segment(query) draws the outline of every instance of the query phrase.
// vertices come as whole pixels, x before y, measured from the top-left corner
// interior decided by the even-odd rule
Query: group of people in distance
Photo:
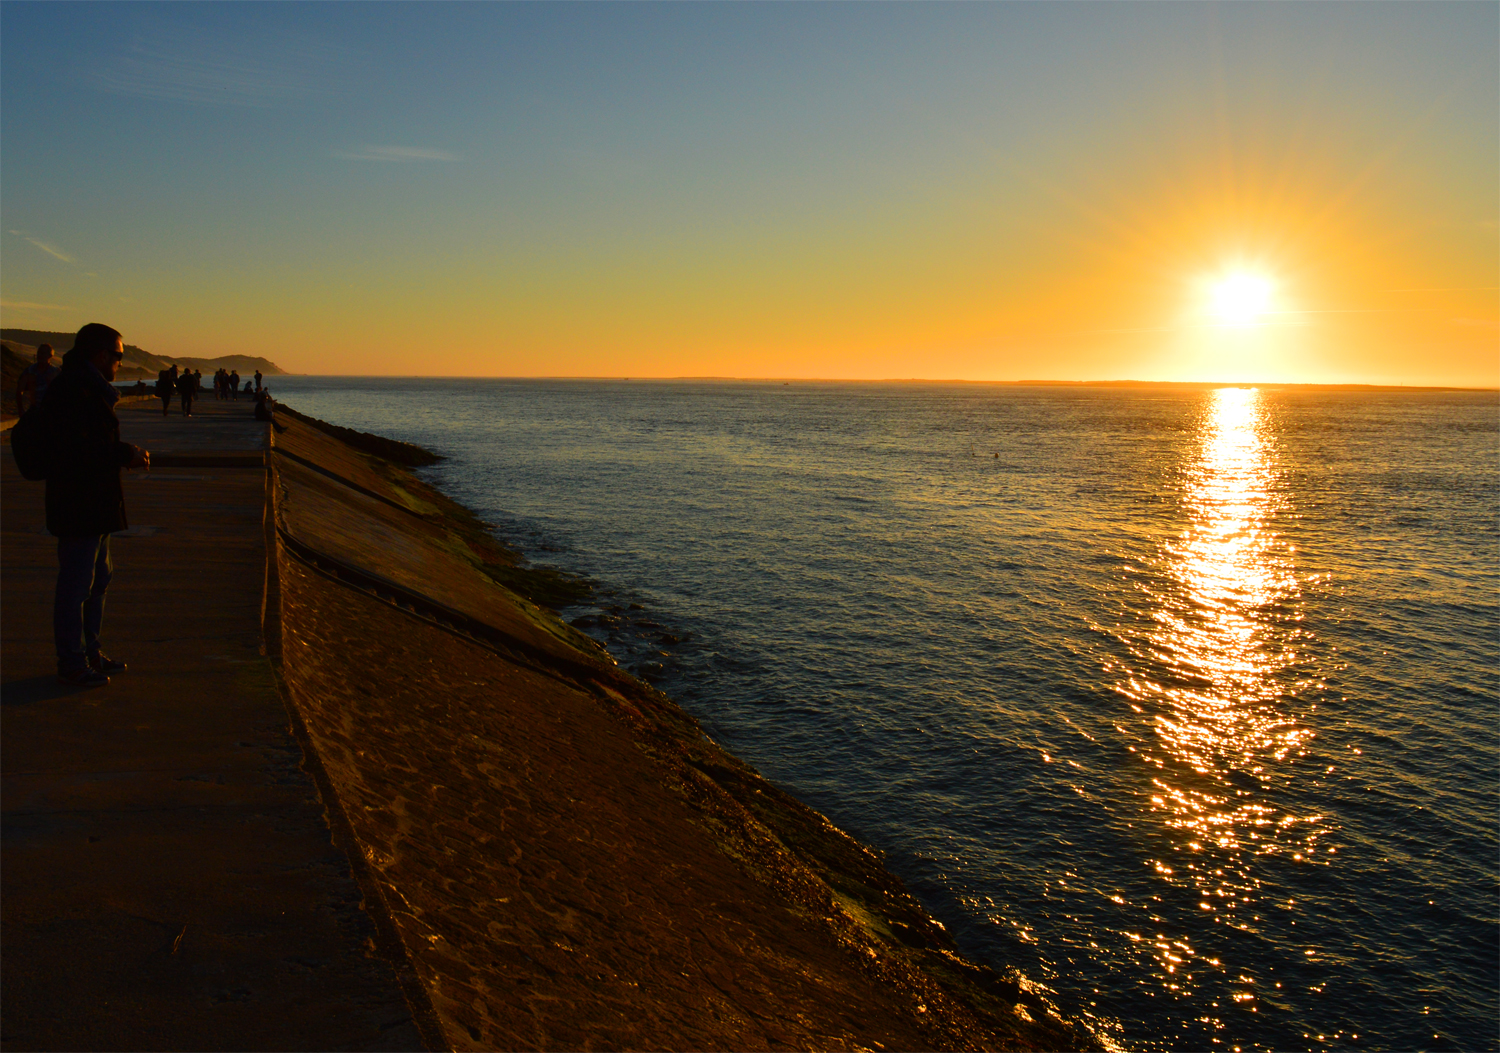
[[[273,406],[268,388],[263,387],[263,375],[257,368],[253,382],[246,380],[243,391],[239,390],[240,376],[236,370],[226,370],[221,366],[213,376],[215,395],[217,400],[237,400],[241,394],[255,398],[255,418],[263,420],[270,420]],[[201,370],[179,369],[175,363],[169,368],[159,372],[156,384],[156,395],[163,400],[163,415],[167,417],[174,392],[179,397],[182,415],[192,417],[192,403],[201,388]]]
[[[54,350],[50,344],[44,343],[36,347],[36,361],[21,372],[16,389],[16,411],[18,416],[24,414],[28,407],[40,403],[49,385],[62,371],[52,364]],[[220,367],[213,376],[216,398],[222,400],[236,400],[242,395],[255,399],[255,419],[270,420],[274,408],[269,389],[263,386],[263,374],[257,368],[252,381],[247,378],[241,391],[239,372]],[[167,416],[174,393],[178,397],[183,417],[192,417],[192,401],[197,397],[202,385],[201,370],[181,369],[175,364],[159,372],[155,387],[156,394],[163,402],[162,416]],[[146,390],[143,383],[136,389],[144,394]]]
[[[246,380],[242,392],[240,388],[240,375],[237,370],[227,370],[222,367],[216,373],[214,377],[216,397],[222,400],[237,400],[240,395],[258,395],[262,388],[263,375],[258,369],[254,375],[253,389],[251,380]]]
[[[174,364],[168,369],[164,369],[159,372],[156,384],[156,395],[163,400],[163,416],[167,416],[174,392],[179,396],[183,416],[188,417],[192,416],[191,407],[201,385],[201,370],[196,372],[186,368],[179,372],[178,366]]]

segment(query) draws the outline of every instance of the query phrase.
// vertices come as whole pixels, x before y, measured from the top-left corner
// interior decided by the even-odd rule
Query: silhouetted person
[[[255,394],[255,419],[262,421],[271,421],[273,418],[274,404],[268,388],[261,388]]]
[[[229,388],[232,399],[237,399],[239,391],[239,384],[240,378],[237,370],[230,372],[229,379]]]
[[[59,573],[54,598],[54,634],[59,679],[74,686],[93,687],[107,685],[110,674],[125,671],[126,663],[109,658],[99,647],[106,592],[112,576],[109,535],[127,528],[120,469],[149,466],[149,452],[120,440],[120,425],[112,407],[120,396],[112,384],[124,355],[120,333],[110,327],[95,322],[81,327],[58,375],[49,388],[44,408],[50,452],[45,497],[47,530],[58,538]]]
[[[254,383],[256,392],[262,391],[262,386],[263,376],[260,370],[257,368],[254,374]]]
[[[23,369],[18,379],[16,395],[16,403],[17,415],[23,415],[29,407],[40,403],[49,385],[60,373],[59,368],[51,364],[53,350],[50,344],[44,343],[38,346],[36,350],[35,362]]]
[[[168,415],[169,406],[175,389],[175,381],[172,371],[168,369],[164,369],[159,372],[156,384],[156,394],[163,400],[163,407],[162,412],[164,416]]]
[[[184,370],[176,382],[176,388],[181,404],[183,417],[188,417],[192,416],[191,408],[196,386],[194,377],[190,370]]]

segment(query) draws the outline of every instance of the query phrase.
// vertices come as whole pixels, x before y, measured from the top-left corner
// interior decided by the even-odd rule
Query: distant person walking
[[[261,371],[257,368],[254,374],[255,391],[258,393],[262,390],[262,386],[263,376]]]
[[[23,369],[18,379],[16,395],[17,416],[24,415],[28,408],[41,402],[50,384],[60,374],[60,369],[51,364],[53,349],[49,343],[42,343],[36,348],[35,362]]]
[[[239,392],[239,384],[240,378],[237,370],[229,372],[229,389],[232,399],[237,399]]]
[[[191,408],[196,386],[194,377],[191,371],[185,369],[176,381],[176,389],[182,406],[182,417],[192,417]]]
[[[156,393],[163,401],[162,415],[167,417],[170,404],[175,387],[175,381],[171,370],[165,368],[159,372],[156,384]]]
[[[149,452],[120,440],[120,425],[113,408],[120,395],[112,384],[124,355],[120,332],[97,322],[80,328],[59,375],[48,389],[45,407],[50,454],[45,497],[47,530],[58,538],[59,571],[54,598],[54,636],[59,680],[78,687],[95,687],[107,684],[111,673],[124,672],[126,663],[109,658],[100,648],[105,595],[112,577],[109,536],[127,527],[120,473],[123,468],[149,467]]]

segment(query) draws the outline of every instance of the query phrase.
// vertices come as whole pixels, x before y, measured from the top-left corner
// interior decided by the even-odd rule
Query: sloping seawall
[[[622,672],[596,644],[522,596],[527,574],[470,514],[388,459],[362,451],[296,414],[278,414],[269,456],[265,638],[303,746],[427,1044],[452,1049],[527,1048],[1088,1048],[1095,1040],[1060,1020],[1019,983],[962,960],[947,936],[872,853],[706,738],[693,720],[658,691]]]

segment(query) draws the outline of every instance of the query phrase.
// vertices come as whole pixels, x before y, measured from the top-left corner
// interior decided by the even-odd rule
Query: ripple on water
[[[421,443],[451,457],[431,477],[540,557],[606,582],[613,623],[589,627],[627,663],[660,662],[652,675],[732,749],[875,846],[974,956],[1019,968],[1131,1048],[1494,1047],[1500,970],[1495,904],[1500,458],[1493,395],[1433,392],[1176,391],[865,385],[648,384],[286,378],[283,394],[296,407],[339,423]]]

